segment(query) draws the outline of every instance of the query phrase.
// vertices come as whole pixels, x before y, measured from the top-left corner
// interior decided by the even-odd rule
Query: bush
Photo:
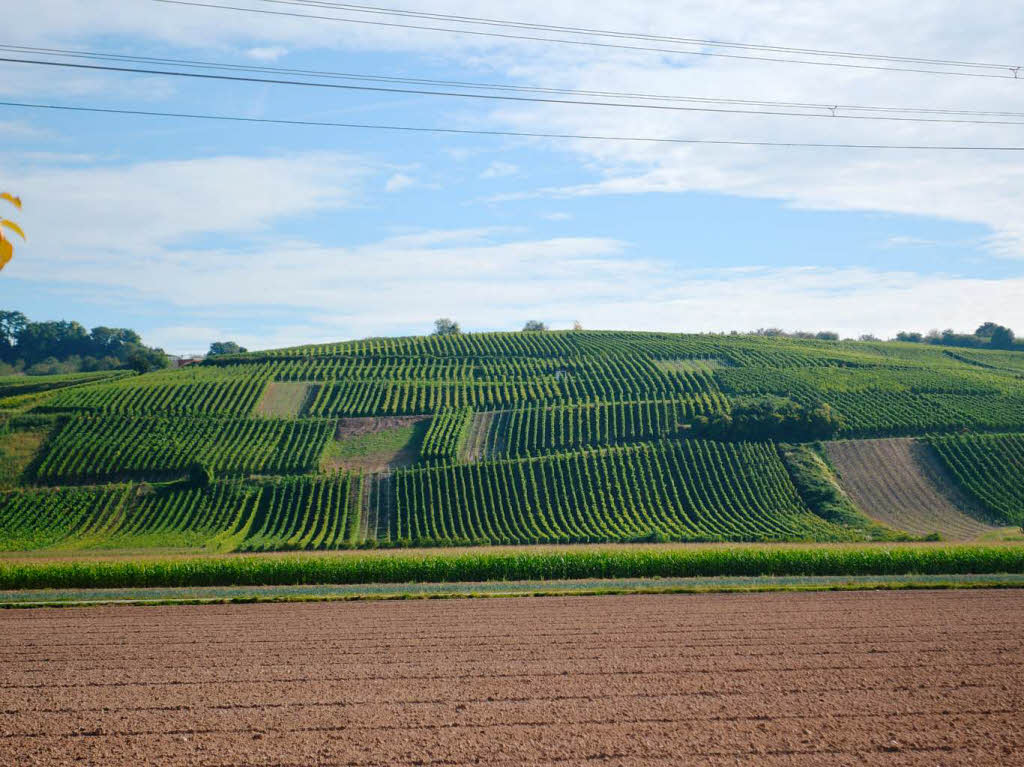
[[[722,412],[694,418],[694,428],[697,434],[715,439],[732,440],[779,440],[806,441],[832,438],[843,426],[842,418],[827,404],[820,403],[810,408],[783,397],[765,396],[753,398],[738,398],[733,400],[731,412]]]
[[[214,481],[214,473],[208,466],[198,461],[190,464],[187,470],[187,482],[194,487],[209,487]]]

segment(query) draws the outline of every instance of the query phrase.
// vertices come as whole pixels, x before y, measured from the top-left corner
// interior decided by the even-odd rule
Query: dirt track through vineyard
[[[1024,765],[1024,591],[997,591],[655,596],[36,610],[0,613],[0,764],[407,765],[759,765]]]
[[[980,520],[981,513],[974,503],[955,487],[929,446],[913,439],[875,439],[828,443],[828,455],[840,473],[840,484],[864,513],[886,525],[918,535],[939,533],[947,540],[970,540],[996,529]]]

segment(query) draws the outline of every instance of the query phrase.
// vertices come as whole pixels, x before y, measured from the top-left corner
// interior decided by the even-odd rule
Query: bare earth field
[[[401,765],[405,764],[626,765],[1024,765],[1024,591],[660,596],[139,608],[102,608],[14,611],[0,615],[0,764]]]
[[[862,511],[872,518],[897,529],[920,535],[938,532],[947,540],[961,541],[974,539],[998,529],[979,520],[981,512],[974,503],[955,487],[927,445],[913,439],[875,439],[828,443],[828,455],[840,473],[840,484]]]

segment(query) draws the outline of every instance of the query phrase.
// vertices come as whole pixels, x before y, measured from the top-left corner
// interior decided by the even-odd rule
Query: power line
[[[424,133],[502,137],[650,143],[658,144],[742,146],[778,148],[808,148],[876,150],[1024,152],[1024,146],[873,144],[759,141],[745,140],[693,139],[666,137],[646,137],[611,135],[598,135],[432,127],[260,118],[192,113],[183,113],[0,101],[0,106],[19,108],[88,113],[210,120],[251,123]]]
[[[574,39],[545,37],[517,34],[371,20],[232,6],[191,0],[152,0],[160,3],[184,6],[200,7],[286,17],[311,19],[394,28],[433,31],[505,39],[564,44],[643,52],[651,52],[678,55],[686,55],[833,67],[862,70],[886,71],[996,79],[1024,79],[1021,74],[1024,67],[1006,66],[1007,74],[998,74],[993,72],[926,69],[907,67],[860,64],[847,62],[806,60],[778,57],[726,53],[715,51],[696,51]],[[260,0],[266,2],[303,7],[331,7],[306,5],[295,0]],[[1005,68],[1000,65],[991,65],[997,68]]]
[[[1024,112],[853,105],[849,104],[794,102],[664,95],[632,92],[603,91],[421,78],[289,68],[263,65],[242,64],[132,55],[103,52],[0,44],[0,51],[107,61],[170,65],[182,67],[288,75],[305,77],[436,86],[467,89],[549,94],[674,102],[723,104],[800,109],[814,109],[829,112],[844,111],[998,117],[1024,117]]]
[[[759,109],[729,109],[721,107],[626,103],[605,101],[562,99],[551,97],[537,97],[444,91],[409,88],[386,87],[378,85],[360,85],[249,77],[248,76],[179,71],[43,60],[0,57],[0,62],[101,71],[191,78],[195,79],[277,85],[299,86],[365,92],[390,93],[518,102],[639,109],[682,112],[706,112],[727,114],[822,118],[831,119],[987,125],[1024,125],[1024,121],[933,117],[905,117],[888,115],[838,114],[836,106],[831,114]]]
[[[255,0],[266,3],[297,5],[351,11],[359,13],[446,21],[499,27],[561,32],[583,35],[655,41],[728,48],[871,60],[1005,70],[1012,72],[1021,68],[1010,65],[946,59],[939,59],[771,45],[728,42],[719,40],[660,35],[573,26],[567,26],[428,12],[346,3],[332,2],[328,0]]]

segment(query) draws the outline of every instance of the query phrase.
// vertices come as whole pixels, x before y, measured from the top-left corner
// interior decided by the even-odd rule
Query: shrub
[[[189,466],[187,470],[187,480],[189,484],[195,487],[208,487],[214,482],[214,475],[211,468],[199,461],[194,461]]]

